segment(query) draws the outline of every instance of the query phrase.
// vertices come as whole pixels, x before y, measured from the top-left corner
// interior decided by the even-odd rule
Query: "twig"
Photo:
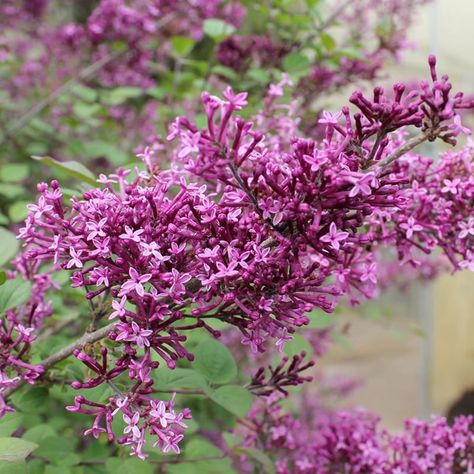
[[[152,464],[174,464],[188,462],[197,462],[215,460],[220,460],[226,458],[226,454],[221,454],[223,455],[215,456],[200,457],[192,458],[193,457],[186,458],[181,456],[177,457],[173,457],[169,459],[147,461]],[[105,464],[106,460],[85,460],[80,462],[80,465],[98,465]]]
[[[93,332],[84,334],[82,337],[65,347],[64,347],[38,364],[44,368],[45,372],[50,368],[62,360],[68,357],[77,349],[84,347],[85,345],[93,343],[107,336],[108,333],[114,329],[116,323],[112,323]],[[9,396],[19,388],[26,383],[23,379],[16,386],[7,390],[2,394],[5,398]]]
[[[32,119],[65,93],[69,91],[78,81],[83,80],[91,76],[101,69],[107,64],[127,51],[126,47],[122,47],[109,55],[83,69],[77,76],[72,78],[56,89],[48,96],[34,105],[30,110],[23,115],[8,128],[0,143],[1,146],[9,136],[10,137],[29,123]]]
[[[400,157],[427,140],[432,138],[436,136],[436,134],[429,135],[423,132],[409,140],[402,146],[389,155],[382,161],[378,162],[378,166],[383,169],[388,166]]]
[[[123,54],[128,50],[127,46],[123,46],[105,57],[88,66],[79,72],[78,75],[72,78],[56,89],[48,96],[44,99],[40,101],[10,126],[6,130],[4,135],[0,141],[0,146],[4,143],[6,139],[11,138],[11,136],[26,125],[37,115],[50,105],[57,99],[67,92],[77,83],[92,76],[106,65]],[[158,29],[166,25],[172,18],[174,14],[167,14],[157,24]]]
[[[344,3],[331,14],[322,24],[317,27],[316,28],[316,33],[321,33],[333,23],[337,18],[354,0],[348,0]]]

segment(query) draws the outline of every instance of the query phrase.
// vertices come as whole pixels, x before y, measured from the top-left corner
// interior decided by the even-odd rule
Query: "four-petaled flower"
[[[167,411],[165,402],[161,401],[155,402],[156,401],[151,401],[152,410],[150,411],[150,415],[158,420],[162,427],[165,428],[168,426],[169,422],[173,421],[177,417],[174,413]]]
[[[440,190],[444,193],[448,193],[457,194],[458,190],[457,187],[460,183],[462,181],[458,178],[456,178],[452,180],[446,179],[442,180],[445,186]]]
[[[318,119],[318,123],[323,124],[325,124],[333,126],[337,124],[339,119],[342,115],[342,112],[338,111],[339,112],[332,113],[328,111],[323,111],[322,114],[322,118]]]
[[[461,231],[458,235],[460,239],[463,239],[469,236],[469,235],[474,236],[474,218],[469,218],[468,222],[460,222],[459,224],[462,230]]]
[[[282,352],[287,341],[289,341],[293,339],[293,337],[287,333],[289,332],[285,326],[281,332],[275,344],[277,348],[278,352]]]
[[[166,453],[170,451],[171,450],[176,454],[180,454],[180,449],[178,445],[178,444],[184,437],[185,436],[181,434],[177,434],[175,435],[170,437],[166,439],[165,444],[163,448],[163,452]]]
[[[350,233],[344,231],[338,232],[335,222],[331,222],[329,229],[329,233],[320,238],[320,241],[330,243],[333,249],[338,250],[340,249],[340,243],[347,239]]]
[[[131,240],[138,243],[141,241],[140,236],[144,231],[144,229],[139,229],[134,231],[132,228],[126,225],[125,228],[125,233],[120,235],[120,239],[127,240]]]
[[[191,135],[187,135],[183,136],[183,143],[185,144],[180,151],[178,155],[179,158],[183,158],[187,156],[192,153],[199,153],[199,146],[198,146],[201,136],[199,132],[197,132]]]
[[[143,297],[145,293],[144,289],[143,284],[147,282],[151,279],[152,275],[148,274],[140,275],[134,267],[130,267],[129,271],[130,279],[123,283],[120,290],[119,297],[127,294],[134,290],[138,295]]]
[[[170,293],[175,295],[179,295],[184,294],[186,290],[184,284],[190,281],[192,277],[189,273],[181,273],[173,267],[171,274],[172,278],[171,277],[171,282]]]
[[[132,331],[129,335],[127,340],[134,342],[141,348],[148,347],[150,346],[150,341],[149,343],[148,337],[153,334],[153,331],[148,329],[142,329],[136,322],[132,322],[131,325]]]
[[[242,92],[235,94],[230,86],[228,86],[223,93],[223,98],[227,99],[227,103],[235,110],[240,110],[247,105],[247,92]]]
[[[413,236],[414,232],[417,232],[423,230],[423,226],[420,225],[415,223],[415,219],[411,216],[410,215],[407,222],[400,225],[401,228],[405,229],[406,233],[406,237],[409,239]]]
[[[68,269],[74,267],[81,268],[83,267],[83,263],[80,259],[81,256],[83,252],[82,250],[75,251],[77,250],[73,247],[71,247],[69,251],[70,254],[72,258],[68,261],[67,265],[66,265]]]
[[[141,431],[139,427],[138,428],[138,424],[140,417],[140,416],[139,412],[135,412],[131,419],[127,414],[123,414],[123,419],[127,426],[125,427],[123,433],[127,434],[131,432],[134,438],[137,439],[141,438]]]
[[[92,240],[96,238],[97,237],[105,237],[106,235],[105,231],[103,229],[107,221],[107,218],[103,218],[98,222],[89,222],[86,224],[86,228],[89,232],[90,231],[87,237],[87,240]]]
[[[371,281],[374,284],[378,283],[377,282],[377,278],[376,273],[377,265],[375,262],[370,264],[365,265],[363,269],[363,273],[361,274],[360,279],[363,282]]]
[[[47,204],[44,196],[41,196],[38,201],[38,204],[29,204],[26,206],[28,210],[32,212],[34,216],[35,219],[39,219],[43,214],[53,210],[53,206]]]
[[[127,300],[127,296],[123,295],[120,301],[114,300],[112,302],[112,307],[115,311],[110,314],[109,319],[110,320],[115,319],[113,318],[124,316],[125,314],[125,307]]]

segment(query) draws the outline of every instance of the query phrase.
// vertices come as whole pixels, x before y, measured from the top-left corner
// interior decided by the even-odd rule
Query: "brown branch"
[[[82,337],[43,360],[39,365],[40,365],[44,368],[45,372],[60,361],[70,356],[75,350],[83,347],[88,344],[94,343],[107,336],[108,333],[114,329],[116,323],[110,323],[110,324],[99,329],[93,332],[84,334]],[[5,391],[2,395],[6,398],[26,383],[23,379],[19,384]]]
[[[149,463],[154,464],[175,464],[189,462],[199,462],[204,461],[219,460],[227,458],[226,454],[216,456],[199,457],[191,458],[193,457],[186,458],[181,456],[177,457],[170,457],[170,459],[154,460],[148,461]],[[80,465],[98,465],[105,464],[106,460],[85,460],[80,462]],[[37,457],[36,455],[32,457]]]
[[[8,139],[11,139],[12,135],[25,126],[37,115],[68,91],[80,81],[88,78],[92,76],[106,65],[123,54],[128,51],[128,45],[125,45],[105,57],[86,67],[79,72],[77,76],[73,77],[53,91],[49,96],[40,101],[10,126],[6,130],[4,135],[0,140],[0,146]],[[168,14],[161,19],[157,24],[158,29],[166,25],[171,20],[174,15]]]
[[[377,163],[378,166],[383,169],[408,152],[422,143],[430,139],[433,139],[434,134],[427,134],[423,132],[409,140],[402,146],[386,157],[384,160]]]

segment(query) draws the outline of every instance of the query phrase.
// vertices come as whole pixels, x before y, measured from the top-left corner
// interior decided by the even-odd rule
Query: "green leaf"
[[[296,72],[305,71],[309,69],[310,63],[309,59],[304,55],[300,53],[294,52],[296,53],[291,53],[286,56],[283,60],[283,64],[285,71],[290,72]]]
[[[31,203],[27,201],[17,201],[9,207],[8,214],[12,222],[19,222],[23,221],[27,217],[28,213],[27,205]]]
[[[188,442],[185,449],[185,453],[186,457],[194,458],[218,456],[223,454],[222,451],[213,444],[208,441],[204,439],[195,437]]]
[[[64,468],[66,467],[62,466],[47,465],[45,468],[44,474],[72,474],[73,471],[69,468]]]
[[[18,428],[23,420],[23,415],[19,413],[8,413],[0,419],[0,437],[9,436]]]
[[[325,32],[324,32],[320,34],[320,38],[323,45],[328,51],[332,51],[335,49],[336,45],[337,44],[335,40],[332,36]]]
[[[18,184],[2,183],[4,182],[0,183],[0,195],[4,196],[9,199],[14,199],[24,194],[25,190],[23,186]]]
[[[81,99],[86,102],[94,102],[97,98],[98,94],[97,91],[93,89],[80,84],[76,84],[71,88],[71,92],[75,95]]]
[[[176,36],[171,38],[171,43],[174,49],[178,55],[183,56],[188,55],[191,51],[196,41],[191,38],[183,36]]]
[[[72,161],[60,162],[51,157],[47,156],[32,156],[33,159],[41,162],[46,165],[53,167],[60,170],[64,172],[68,175],[75,178],[92,185],[96,185],[96,181],[95,177],[92,172],[79,162]]]
[[[100,93],[101,101],[107,105],[120,105],[128,100],[140,97],[145,93],[145,90],[137,87],[130,87],[119,87],[109,90],[105,90]]]
[[[270,80],[270,76],[269,72],[264,69],[254,68],[256,69],[252,69],[247,73],[247,77],[254,80],[259,83],[268,83]]]
[[[0,227],[0,266],[2,266],[13,258],[18,250],[19,245],[15,235],[2,227]]]
[[[219,19],[215,18],[207,19],[203,22],[203,29],[204,33],[212,38],[217,40],[221,40],[225,38],[235,32],[235,27]]]
[[[346,57],[350,59],[360,60],[364,60],[365,59],[360,50],[345,48],[347,49],[343,49],[337,50],[337,51],[335,55],[338,59],[342,57]]]
[[[129,157],[127,153],[123,150],[113,143],[107,141],[95,140],[84,143],[83,150],[84,157],[91,158],[105,157],[113,163],[118,164],[122,164],[127,161]]]
[[[21,195],[25,193],[25,188],[20,184],[0,183],[0,195],[4,196],[9,199],[14,199]]]
[[[39,412],[43,412],[47,406],[47,402],[49,393],[47,388],[43,387],[35,387],[33,388],[29,388],[23,392],[17,392],[13,394],[13,399],[16,406],[20,406],[23,412],[27,413],[31,413],[35,414]]]
[[[264,474],[275,474],[275,470],[274,465],[272,461],[268,455],[262,451],[256,449],[248,448],[238,448],[234,451],[239,454],[241,453],[245,454],[252,459],[258,462],[262,466]]]
[[[330,315],[321,310],[315,310],[308,314],[310,321],[308,327],[318,329],[322,329],[330,327],[334,325],[336,321],[334,315]]]
[[[24,460],[30,453],[38,447],[38,445],[34,443],[29,442],[19,438],[6,437],[4,438],[0,438],[0,461],[4,461],[13,462]]]
[[[303,351],[311,358],[313,354],[314,350],[309,341],[304,338],[301,334],[294,334],[293,339],[287,342],[284,347],[284,351],[288,357],[292,357],[295,355],[299,355]]]
[[[4,284],[5,283],[7,279],[7,275],[5,271],[1,271],[0,274],[0,286]]]
[[[156,382],[160,389],[170,389],[170,390],[182,388],[193,389],[201,389],[206,390],[208,386],[206,380],[201,374],[191,369],[180,368],[170,369],[161,368],[156,371]]]
[[[27,177],[29,173],[29,168],[27,164],[21,163],[9,163],[4,165],[0,169],[0,179],[9,182],[17,182],[21,181]]]
[[[25,474],[27,471],[25,462],[21,461],[20,462],[16,462],[0,461],[0,474]]]
[[[48,424],[39,424],[28,430],[24,433],[23,438],[27,440],[38,444],[42,441],[47,438],[56,437],[57,435],[56,431]]]
[[[39,457],[44,458],[54,464],[64,466],[72,466],[78,464],[80,461],[80,457],[74,453],[75,448],[74,443],[70,438],[56,436],[54,437],[48,437],[40,441],[36,453]]]
[[[213,65],[212,72],[214,74],[223,76],[226,78],[232,80],[238,80],[239,77],[237,73],[232,69],[228,67],[219,64],[214,66]]]
[[[96,103],[92,104],[87,103],[83,102],[76,102],[73,106],[73,111],[75,115],[81,119],[87,119],[97,114],[101,109],[101,105]]]
[[[112,457],[107,459],[106,464],[106,469],[108,473],[113,474],[153,474],[154,470],[153,465],[149,464],[138,459],[121,459]]]
[[[210,399],[217,403],[236,416],[242,418],[246,416],[252,405],[252,396],[250,392],[241,386],[235,385],[229,385],[220,387],[210,393],[209,394]]]
[[[200,373],[208,380],[212,383],[219,384],[227,383],[233,380],[237,374],[237,367],[234,358],[228,349],[222,344],[214,340],[208,340],[199,344],[194,351],[195,359],[193,365],[194,369]]]
[[[2,313],[9,309],[13,308],[27,302],[31,295],[31,285],[29,282],[19,279],[15,279],[13,280],[7,280],[4,284],[0,286],[0,313]]]
[[[27,465],[28,469],[27,470],[28,474],[44,474],[45,466],[45,462],[41,460],[37,459],[31,459],[33,460],[29,460]]]

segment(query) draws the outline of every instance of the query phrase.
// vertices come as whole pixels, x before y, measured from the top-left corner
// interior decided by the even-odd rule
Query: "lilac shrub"
[[[305,398],[299,416],[284,412],[275,397],[267,397],[254,406],[249,416],[250,423],[240,426],[240,433],[245,437],[244,444],[246,448],[259,449],[274,456],[277,474],[307,474],[311,473],[326,474],[342,473],[361,474],[465,474],[474,472],[474,434],[472,430],[473,417],[458,417],[451,427],[442,417],[434,417],[430,422],[407,420],[401,433],[391,434],[379,427],[379,419],[365,410],[343,411],[333,411],[314,404],[313,398]],[[241,460],[241,469],[244,473],[247,467],[245,455]],[[259,435],[266,432],[266,436]]]
[[[92,426],[84,432],[96,438],[104,431],[109,439],[131,447],[131,452],[144,460],[143,448],[149,436],[163,452],[179,451],[191,410],[176,411],[174,398],[161,400],[153,375],[195,359],[185,340],[199,329],[219,338],[218,323],[240,332],[241,344],[258,354],[273,346],[280,350],[298,329],[309,323],[308,313],[316,309],[331,312],[344,298],[353,304],[376,295],[379,251],[385,247],[395,249],[401,264],[417,266],[419,257],[442,249],[453,269],[472,268],[474,262],[472,216],[474,190],[472,146],[442,154],[436,162],[411,151],[416,145],[439,138],[453,145],[463,131],[458,112],[474,105],[453,91],[447,77],[438,78],[433,57],[429,58],[432,82],[422,82],[419,91],[404,92],[404,86],[396,83],[390,96],[377,86],[371,99],[358,90],[349,99],[358,111],[344,107],[340,113],[325,113],[319,122],[326,128],[322,142],[297,137],[297,121],[292,108],[278,103],[288,79],[271,87],[262,111],[250,121],[240,115],[247,104],[247,94],[226,89],[221,97],[201,94],[208,125],[201,130],[186,117],[176,118],[169,130],[171,168],[160,170],[163,159],[148,147],[140,155],[146,170],[121,168],[114,174],[99,176],[98,184],[68,202],[57,180],[37,185],[40,196],[17,235],[26,248],[15,261],[15,273],[34,284],[33,300],[10,311],[0,327],[0,405],[2,413],[12,409],[7,399],[23,382],[34,383],[55,363],[71,354],[87,368],[88,378],[71,382],[72,388],[81,392],[68,410],[92,416]],[[28,352],[52,311],[44,292],[55,287],[50,275],[60,270],[70,270],[72,288],[84,288],[92,308],[106,305],[107,326],[96,320],[84,338],[40,365],[29,363]],[[374,419],[336,413],[316,434],[316,451],[330,449],[327,463],[353,462],[351,456],[361,457],[364,467],[350,472],[367,472],[368,466],[390,462],[386,446],[380,447]],[[248,387],[256,395],[273,397],[308,379],[300,373],[313,365],[297,357],[267,372],[256,372]],[[280,472],[314,472],[314,462],[327,462],[318,456],[280,463]],[[410,443],[396,437],[387,444],[411,459],[417,452]],[[267,431],[269,443],[291,443],[288,428]],[[113,395],[99,402],[84,395],[97,386],[109,386]],[[351,435],[345,459],[331,440]],[[468,461],[471,451],[464,445],[445,455]],[[409,425],[410,436],[418,443],[420,429]],[[125,421],[123,433],[117,432],[115,418]],[[468,421],[459,421],[455,430],[465,431]],[[359,445],[359,438],[367,441],[367,450]],[[409,139],[408,126],[418,131]],[[439,430],[448,433],[450,429],[441,423]],[[400,460],[399,472],[408,469]],[[105,339],[93,348],[87,345]]]

